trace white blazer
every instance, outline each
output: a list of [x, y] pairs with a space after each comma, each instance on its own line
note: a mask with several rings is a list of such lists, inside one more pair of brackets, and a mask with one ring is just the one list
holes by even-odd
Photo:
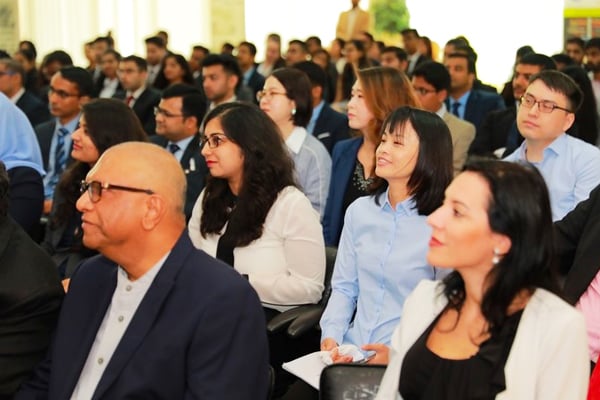
[[[497, 400], [519, 399], [536, 400], [586, 400], [590, 363], [588, 355], [586, 330], [583, 317], [580, 312], [553, 294], [543, 289], [537, 289], [524, 309], [505, 367], [506, 389], [496, 396]], [[443, 287], [440, 282], [423, 280], [405, 302], [402, 320], [393, 333], [390, 360], [377, 395], [376, 400], [401, 399], [398, 391], [400, 372], [403, 359], [407, 351], [445, 307], [447, 301], [442, 292]]]

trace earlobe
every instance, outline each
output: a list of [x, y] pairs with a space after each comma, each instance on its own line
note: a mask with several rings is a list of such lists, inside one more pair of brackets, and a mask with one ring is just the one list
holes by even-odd
[[575, 120], [575, 114], [573, 113], [568, 113], [566, 117], [565, 122], [563, 128], [563, 132], [565, 132], [571, 127]]
[[503, 256], [507, 254], [510, 250], [512, 245], [512, 241], [511, 240], [508, 236], [499, 234], [496, 234], [494, 241], [495, 242], [494, 249], [497, 250], [498, 255]]
[[164, 212], [165, 207], [163, 199], [155, 195], [153, 195], [146, 199], [146, 211], [142, 219], [142, 224], [144, 229], [149, 230], [153, 230], [157, 226], [161, 219]]

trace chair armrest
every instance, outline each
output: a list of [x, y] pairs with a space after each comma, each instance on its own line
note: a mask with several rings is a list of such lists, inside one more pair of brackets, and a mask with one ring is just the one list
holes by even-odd
[[320, 304], [311, 305], [303, 306], [303, 312], [294, 319], [290, 324], [287, 330], [289, 336], [293, 338], [297, 338], [305, 334], [308, 330], [312, 329], [317, 326], [324, 311], [324, 306]]
[[302, 313], [305, 307], [311, 307], [308, 305], [304, 306], [300, 306], [283, 312], [277, 315], [267, 322], [267, 333], [275, 333], [284, 329]]

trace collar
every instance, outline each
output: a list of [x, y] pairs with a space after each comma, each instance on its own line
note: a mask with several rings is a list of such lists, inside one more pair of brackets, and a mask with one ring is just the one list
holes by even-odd
[[69, 133], [71, 133], [76, 130], [77, 126], [78, 127], [81, 114], [79, 113], [78, 115], [71, 120], [65, 124], [64, 125], [59, 122], [58, 118], [56, 118], [56, 130], [60, 129], [58, 128], [63, 128], [67, 129]]
[[[560, 135], [545, 148], [543, 152], [544, 156], [541, 162], [530, 162], [535, 165], [541, 163], [546, 159], [546, 155], [552, 154], [559, 155], [565, 151], [568, 145], [568, 139], [567, 134], [564, 132]], [[521, 145], [518, 150], [518, 158], [523, 161], [527, 161], [526, 153], [527, 149], [527, 139]]]
[[10, 98], [11, 102], [15, 104], [16, 104], [23, 95], [25, 92], [25, 90], [22, 86], [15, 94], [15, 95]]
[[178, 145], [181, 151], [185, 152], [185, 150], [191, 141], [194, 139], [195, 135], [196, 134], [194, 134], [190, 136], [180, 140], [176, 142], [169, 141], [168, 143], [174, 143]]
[[253, 73], [256, 67], [255, 66], [251, 66], [243, 75], [243, 82], [246, 86], [247, 85], [249, 80]]
[[142, 85], [141, 87], [136, 90], [132, 92], [131, 91], [127, 91], [126, 96], [126, 98], [130, 96], [133, 96], [133, 100], [137, 100], [142, 93], [146, 90], [146, 85]]
[[447, 112], [447, 108], [444, 102], [442, 102], [441, 105], [440, 109], [436, 111], [436, 114], [443, 119]]
[[392, 206], [389, 200], [389, 186], [385, 192], [379, 195], [380, 205], [379, 207], [381, 211], [390, 212], [395, 214], [406, 215], [406, 216], [413, 215], [418, 215], [418, 211], [413, 196], [409, 197], [403, 201], [397, 204], [395, 210]]
[[288, 148], [295, 154], [299, 153], [303, 143], [304, 143], [305, 139], [308, 134], [305, 128], [299, 126], [295, 126], [292, 132], [285, 142]]
[[217, 104], [213, 101], [212, 100], [209, 106], [209, 110], [211, 110], [220, 104], [228, 103], [237, 101], [237, 96], [234, 94], [232, 97], [222, 102]]
[[451, 105], [457, 102], [460, 102], [461, 106], [461, 107], [465, 107], [468, 100], [470, 96], [471, 92], [471, 90], [469, 90], [459, 98], [458, 99], [450, 98], [449, 99], [449, 104]]
[[310, 134], [314, 134], [314, 127], [315, 129], [317, 119], [318, 119], [323, 108], [325, 103], [323, 99], [318, 105], [314, 107], [312, 112], [311, 117], [306, 129]]

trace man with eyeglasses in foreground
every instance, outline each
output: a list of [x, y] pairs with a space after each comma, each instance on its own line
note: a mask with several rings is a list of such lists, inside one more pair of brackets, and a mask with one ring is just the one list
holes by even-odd
[[15, 399], [113, 399], [136, 398], [177, 399], [266, 399], [268, 386], [268, 352], [264, 316], [258, 297], [247, 281], [232, 268], [194, 248], [188, 236], [183, 211], [185, 196], [185, 177], [178, 162], [168, 151], [149, 143], [127, 142], [112, 147], [104, 153], [82, 183], [83, 192], [76, 205], [82, 216], [83, 242], [88, 247], [98, 250], [101, 254], [83, 262], [73, 274], [48, 357], [37, 368], [31, 380], [23, 385]]
[[44, 214], [48, 214], [52, 207], [54, 189], [66, 167], [72, 160], [70, 155], [72, 146], [71, 134], [75, 131], [78, 125], [80, 114], [80, 107], [92, 98], [94, 86], [91, 74], [83, 68], [70, 66], [62, 68], [52, 76], [48, 91], [48, 97], [50, 112], [53, 117], [50, 121], [37, 125], [35, 130], [42, 154], [45, 169], [47, 173], [44, 179]]
[[515, 151], [503, 160], [507, 161], [532, 163], [541, 173], [548, 187], [554, 221], [561, 219], [580, 202], [588, 198], [590, 193], [600, 182], [600, 149], [564, 133], [575, 121], [575, 111], [582, 105], [583, 93], [576, 83], [568, 76], [556, 70], [543, 70], [530, 78], [528, 87], [521, 99], [517, 112], [517, 127], [525, 140]]

